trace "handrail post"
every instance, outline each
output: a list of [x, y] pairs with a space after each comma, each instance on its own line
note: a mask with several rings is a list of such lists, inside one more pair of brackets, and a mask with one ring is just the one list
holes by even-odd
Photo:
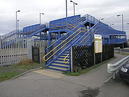
[[71, 57], [70, 57], [71, 59], [70, 62], [71, 60], [70, 71], [73, 72], [73, 50], [72, 49], [74, 48], [71, 48], [70, 53], [71, 53]]

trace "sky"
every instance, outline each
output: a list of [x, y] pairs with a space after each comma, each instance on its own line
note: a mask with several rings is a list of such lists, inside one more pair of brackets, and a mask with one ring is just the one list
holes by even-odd
[[[26, 26], [39, 23], [39, 13], [44, 13], [44, 15], [42, 15], [42, 23], [46, 23], [52, 20], [65, 17], [65, 0], [0, 0], [0, 35], [2, 35], [10, 32], [14, 30], [15, 30], [16, 13], [16, 9], [22, 11], [18, 13], [18, 17], [20, 28], [21, 29]], [[96, 17], [98, 19], [104, 18], [104, 20], [102, 22], [106, 23], [116, 29], [121, 30], [121, 17], [117, 17], [117, 15], [122, 14], [124, 15], [124, 31], [126, 31], [129, 38], [129, 24], [126, 23], [129, 23], [129, 0], [72, 0], [74, 1], [78, 3], [78, 4], [76, 7], [76, 15], [81, 14], [82, 16], [86, 14], [89, 14]], [[73, 14], [73, 7], [72, 3], [68, 0], [68, 16], [72, 16]], [[115, 24], [113, 25], [111, 24]]]

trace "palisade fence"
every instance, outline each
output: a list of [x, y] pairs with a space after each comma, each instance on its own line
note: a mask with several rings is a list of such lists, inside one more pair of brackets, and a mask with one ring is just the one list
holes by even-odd
[[36, 47], [39, 48], [39, 58], [40, 58], [39, 60], [41, 63], [42, 59], [43, 55], [44, 57], [44, 49], [46, 45], [45, 43], [46, 43], [45, 41], [41, 40], [36, 40], [33, 38], [28, 38], [23, 39], [20, 39], [16, 41], [15, 42], [8, 45], [8, 44], [1, 45], [0, 52], [0, 66], [3, 65], [1, 66], [5, 65], [9, 65], [19, 63], [20, 61], [29, 60], [27, 59], [31, 60], [35, 62], [35, 60], [33, 60], [32, 51], [32, 47]]
[[28, 51], [27, 44], [28, 46], [27, 41], [27, 39], [21, 38], [13, 40], [4, 39], [1, 41], [0, 56], [0, 65], [9, 65], [18, 63], [23, 60], [28, 59]]
[[19, 63], [20, 61], [28, 58], [28, 53], [27, 48], [7, 48], [5, 49], [0, 49], [0, 65], [9, 65]]
[[103, 52], [101, 53], [94, 54], [94, 44], [91, 45], [93, 46], [73, 46], [72, 49], [72, 58], [73, 62], [72, 60], [73, 67], [73, 71], [76, 72], [80, 70], [81, 69], [85, 69], [101, 62], [102, 61], [104, 61], [113, 57], [114, 57], [114, 46], [112, 45], [107, 45], [109, 44], [103, 45]]

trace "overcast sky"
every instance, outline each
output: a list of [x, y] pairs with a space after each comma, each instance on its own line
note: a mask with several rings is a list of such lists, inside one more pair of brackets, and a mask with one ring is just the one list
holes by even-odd
[[[43, 12], [46, 15], [42, 16], [42, 23], [52, 20], [60, 18], [65, 17], [65, 0], [0, 0], [0, 35], [2, 35], [9, 32], [13, 30], [15, 30], [15, 26], [16, 10], [21, 10], [20, 14], [19, 12], [18, 14], [18, 18], [20, 21], [20, 28], [24, 27], [25, 26], [39, 23], [39, 13]], [[82, 15], [89, 14], [96, 17], [96, 18], [101, 19], [99, 18], [104, 18], [103, 22], [104, 22], [110, 25], [110, 24], [114, 24], [115, 25], [111, 25], [116, 29], [122, 30], [121, 29], [121, 18], [116, 16], [116, 15], [120, 14], [124, 14], [124, 30], [128, 32], [126, 33], [129, 33], [129, 25], [126, 24], [129, 22], [129, 0], [73, 0], [78, 3], [78, 6], [76, 6], [76, 14], [80, 14]], [[73, 15], [73, 6], [70, 2], [70, 0], [68, 0], [68, 14], [69, 16]]]

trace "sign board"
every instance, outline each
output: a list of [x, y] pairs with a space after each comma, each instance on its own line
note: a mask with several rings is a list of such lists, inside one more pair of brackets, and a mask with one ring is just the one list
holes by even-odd
[[94, 47], [95, 53], [102, 53], [102, 36], [98, 34], [95, 34], [94, 37]]

